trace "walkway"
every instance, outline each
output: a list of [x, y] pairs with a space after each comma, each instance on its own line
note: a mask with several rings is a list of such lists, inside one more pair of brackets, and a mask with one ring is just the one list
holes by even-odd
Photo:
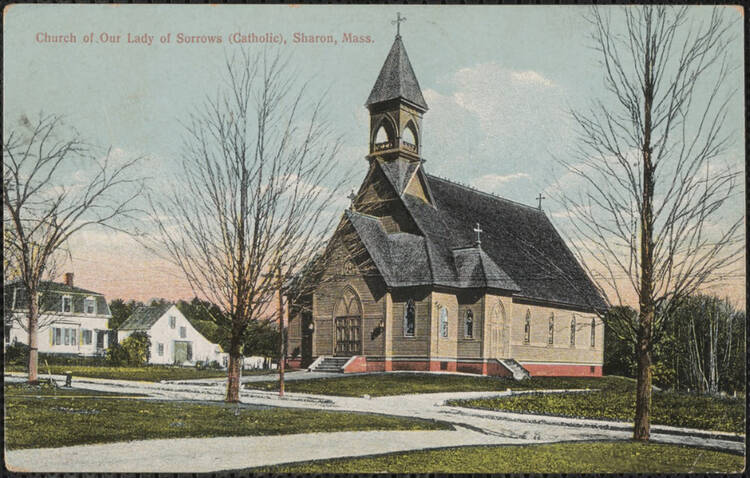
[[[207, 472], [319, 459], [364, 455], [440, 447], [485, 444], [523, 444], [586, 440], [623, 440], [630, 439], [632, 427], [629, 423], [573, 419], [488, 411], [445, 406], [444, 402], [449, 399], [507, 395], [511, 392], [471, 392], [422, 394], [369, 398], [324, 396], [289, 393], [282, 399], [274, 392], [242, 390], [241, 402], [249, 404], [375, 413], [439, 420], [453, 423], [455, 431], [385, 431], [320, 433], [278, 436], [199, 438], [156, 440], [59, 448], [11, 451], [6, 453], [6, 463], [14, 469], [43, 472]], [[224, 392], [223, 384], [197, 385], [136, 382], [76, 378], [74, 386], [94, 390], [139, 393], [155, 398], [181, 400], [221, 400]], [[743, 435], [709, 432], [660, 426], [652, 426], [652, 438], [655, 442], [697, 445], [726, 451], [743, 452]]]

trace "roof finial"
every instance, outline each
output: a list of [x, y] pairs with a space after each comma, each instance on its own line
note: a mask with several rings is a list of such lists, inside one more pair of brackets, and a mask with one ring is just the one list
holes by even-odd
[[397, 37], [400, 37], [400, 23], [406, 21], [406, 17], [401, 17], [400, 12], [397, 12], [397, 19], [391, 22], [391, 23], [396, 25], [397, 27]]
[[480, 235], [483, 231], [481, 228], [479, 223], [476, 223], [476, 227], [472, 230], [477, 233], [477, 237], [475, 245], [477, 247], [481, 245], [481, 240]]
[[541, 191], [536, 199], [538, 200], [538, 208], [541, 212], [542, 208], [542, 200], [545, 199], [547, 198], [543, 196], [542, 196]]

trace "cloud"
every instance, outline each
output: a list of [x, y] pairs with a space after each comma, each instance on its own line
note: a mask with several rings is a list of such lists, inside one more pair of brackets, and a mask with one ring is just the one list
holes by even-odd
[[516, 181], [522, 179], [528, 179], [532, 177], [526, 173], [521, 172], [504, 175], [494, 174], [486, 174], [476, 178], [473, 182], [474, 186], [479, 189], [488, 191], [493, 190], [495, 186], [506, 183]]
[[423, 134], [423, 150], [429, 172], [470, 184], [484, 190], [490, 190], [507, 198], [530, 204], [538, 192], [543, 190], [549, 185], [543, 173], [550, 170], [553, 157], [572, 138], [572, 123], [567, 112], [567, 92], [553, 80], [534, 70], [514, 70], [494, 62], [488, 62], [461, 69], [448, 74], [438, 83], [441, 89], [425, 89], [424, 96], [431, 109], [424, 115]]

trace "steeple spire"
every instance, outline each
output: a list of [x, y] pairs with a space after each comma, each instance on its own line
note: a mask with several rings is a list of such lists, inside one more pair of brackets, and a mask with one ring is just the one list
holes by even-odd
[[[399, 33], [398, 33], [383, 65], [366, 103], [368, 107], [374, 104], [396, 99], [404, 100], [423, 112], [428, 109]], [[405, 20], [399, 15], [398, 22]]]

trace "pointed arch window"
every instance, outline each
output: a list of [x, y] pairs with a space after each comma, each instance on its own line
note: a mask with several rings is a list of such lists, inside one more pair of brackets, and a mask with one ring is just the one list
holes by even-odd
[[554, 344], [554, 322], [555, 320], [554, 313], [551, 313], [549, 319], [548, 342], [549, 346]]
[[524, 344], [529, 344], [530, 342], [531, 315], [530, 310], [527, 309], [526, 316], [525, 315], [524, 334]]
[[386, 130], [384, 126], [382, 124], [378, 129], [376, 134], [375, 141], [376, 144], [387, 143], [390, 139]]
[[576, 342], [576, 320], [575, 316], [571, 319], [570, 332], [570, 344], [571, 346], [575, 346]]
[[417, 135], [416, 130], [413, 123], [410, 121], [405, 127], [402, 133], [401, 138], [402, 143], [405, 148], [406, 149], [417, 153]]
[[404, 310], [404, 317], [403, 322], [404, 336], [411, 337], [415, 336], [415, 304], [413, 299], [408, 299], [405, 305]]
[[443, 339], [448, 337], [448, 317], [447, 308], [444, 306], [438, 306], [439, 325], [440, 335]]
[[465, 334], [465, 338], [473, 338], [474, 334], [474, 322], [473, 313], [471, 310], [467, 310], [466, 312], [464, 324]]
[[591, 347], [595, 347], [596, 337], [595, 328], [596, 324], [594, 318], [592, 318], [591, 322], [590, 341], [590, 345]]

